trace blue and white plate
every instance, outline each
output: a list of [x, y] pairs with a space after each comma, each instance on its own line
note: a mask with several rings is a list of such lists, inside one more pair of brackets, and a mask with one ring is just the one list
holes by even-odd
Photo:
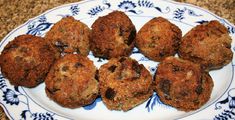
[[[21, 87], [13, 86], [9, 84], [9, 81], [0, 74], [0, 103], [8, 117], [11, 119], [20, 120], [30, 119], [37, 120], [51, 120], [58, 119], [56, 120], [68, 119], [91, 120], [97, 119], [102, 120], [132, 120], [181, 119], [212, 119], [216, 120], [225, 119], [235, 119], [235, 94], [234, 65], [235, 59], [231, 63], [221, 69], [212, 71], [210, 73], [214, 81], [214, 86], [211, 98], [207, 103], [198, 110], [186, 113], [186, 112], [179, 111], [172, 107], [162, 103], [156, 93], [144, 103], [133, 109], [127, 112], [113, 111], [108, 110], [99, 98], [92, 104], [87, 106], [75, 109], [69, 109], [61, 107], [47, 97], [44, 90], [45, 84], [41, 84], [37, 87], [32, 89]], [[63, 17], [68, 16], [72, 16], [85, 23], [90, 27], [95, 20], [100, 16], [106, 15], [114, 10], [124, 11], [131, 19], [138, 31], [148, 20], [154, 17], [161, 16], [168, 19], [179, 27], [184, 34], [193, 27], [207, 21], [213, 20], [217, 20], [226, 26], [233, 40], [232, 47], [233, 53], [235, 50], [235, 27], [226, 20], [217, 16], [206, 10], [192, 5], [170, 1], [157, 0], [153, 1], [147, 0], [120, 0], [122, 1], [114, 0], [87, 0], [81, 2], [63, 5], [47, 11], [44, 13], [28, 21], [11, 32], [0, 42], [0, 51], [2, 51], [5, 45], [19, 35], [24, 34], [31, 34], [39, 36], [44, 36], [47, 31], [58, 21]], [[143, 64], [153, 75], [155, 71], [158, 63], [151, 61], [146, 58], [135, 48], [132, 53], [131, 57]], [[91, 55], [90, 53], [89, 58], [94, 61], [95, 65], [99, 68], [100, 65], [104, 64], [107, 60], [96, 58]]]

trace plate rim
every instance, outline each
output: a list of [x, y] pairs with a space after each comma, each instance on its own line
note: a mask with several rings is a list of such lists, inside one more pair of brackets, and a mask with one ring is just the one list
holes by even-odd
[[[79, 4], [84, 4], [88, 2], [97, 1], [95, 0], [82, 0], [82, 1], [70, 3], [64, 4], [48, 9], [41, 13], [29, 19], [25, 22], [13, 29], [4, 36], [6, 37], [3, 37], [0, 43], [0, 47], [1, 46], [6, 42], [10, 42], [6, 40], [14, 33], [20, 29], [25, 26], [32, 21], [36, 20], [38, 18], [43, 15], [47, 14], [55, 10], [66, 7], [76, 4], [81, 5]], [[210, 11], [206, 9], [189, 3], [185, 3], [169, 0], [156, 0], [153, 2], [161, 1], [178, 5], [183, 6], [187, 6], [198, 9], [211, 15], [216, 18], [216, 19], [221, 20], [227, 24], [233, 27], [235, 27], [235, 25], [226, 19], [221, 17]], [[211, 102], [203, 108], [201, 108], [186, 115], [184, 115], [181, 117], [179, 119], [185, 118], [192, 115], [197, 113], [209, 107], [215, 103], [224, 96], [231, 87], [235, 87], [231, 84], [234, 82], [234, 67], [233, 58], [231, 62], [228, 64], [231, 64], [232, 68], [232, 72], [233, 72], [231, 80], [228, 86], [224, 92], [216, 99]], [[0, 105], [4, 111], [8, 118], [13, 119], [6, 107], [2, 102], [3, 101], [0, 101]], [[45, 108], [33, 100], [25, 91], [24, 87], [22, 87], [20, 86], [29, 98], [35, 103], [42, 108], [53, 113], [55, 112], [47, 108]], [[72, 118], [67, 118], [66, 116], [59, 114], [56, 113], [56, 115], [60, 116], [67, 119], [71, 119]], [[233, 51], [233, 55], [235, 54]], [[175, 118], [177, 119], [179, 118]]]

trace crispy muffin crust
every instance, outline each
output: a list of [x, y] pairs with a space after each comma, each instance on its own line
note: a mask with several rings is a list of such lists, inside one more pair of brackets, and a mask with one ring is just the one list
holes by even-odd
[[227, 29], [221, 24], [217, 21], [214, 20], [204, 24], [196, 26], [192, 29], [184, 36], [183, 36], [179, 51], [179, 55], [181, 58], [189, 60], [198, 63], [202, 65], [203, 69], [208, 70], [217, 69], [222, 67], [226, 65], [231, 62], [233, 55], [232, 51], [231, 50], [231, 44], [232, 40], [228, 33]]
[[56, 46], [61, 53], [71, 53], [75, 52], [82, 55], [87, 56], [89, 52], [90, 48], [89, 42], [91, 31], [89, 27], [85, 24], [78, 20], [76, 20], [72, 17], [71, 16], [63, 18], [58, 22], [56, 23], [55, 24], [46, 34], [45, 38], [47, 38], [52, 44]]
[[149, 21], [141, 28], [137, 34], [136, 41], [136, 45], [138, 49], [139, 47], [140, 52], [144, 54], [147, 57], [155, 61], [162, 61], [165, 57], [169, 56], [173, 56], [178, 50], [180, 42], [182, 37], [182, 33], [180, 29], [175, 25], [167, 20], [167, 19], [160, 17], [155, 17]]
[[129, 56], [131, 53], [134, 46], [135, 40], [136, 31], [135, 27], [131, 21], [125, 13], [118, 11], [113, 11], [113, 12], [108, 14], [108, 15], [101, 17], [100, 17], [93, 23], [92, 28], [92, 30], [91, 49], [94, 55], [95, 56], [109, 59], [112, 58], [123, 56]]
[[200, 65], [194, 63], [187, 60], [183, 60], [178, 58], [170, 57], [166, 57], [159, 65], [155, 76], [156, 90], [157, 94], [159, 95], [160, 99], [163, 103], [167, 104], [176, 108], [179, 110], [188, 111], [199, 109], [202, 106], [209, 100], [213, 87], [213, 81], [209, 74], [201, 69]]
[[107, 108], [111, 110], [120, 110], [127, 111], [142, 103], [148, 99], [152, 94], [153, 93], [152, 84], [152, 77], [149, 72], [142, 64], [138, 64], [138, 62], [130, 58], [126, 57], [121, 57], [119, 58], [113, 58], [109, 60], [109, 62], [101, 66], [99, 70], [99, 71], [100, 93], [103, 101]]
[[64, 107], [73, 108], [77, 108], [91, 103], [94, 101], [98, 94], [98, 82], [95, 78], [96, 71], [96, 67], [94, 66], [93, 62], [86, 57], [78, 54], [68, 54], [63, 57], [57, 60], [55, 64], [52, 67], [46, 78], [45, 82], [46, 86], [45, 90], [48, 97], [53, 100], [60, 105]]
[[58, 57], [60, 53], [57, 53], [55, 48], [47, 42], [46, 41], [48, 40], [43, 39], [43, 38], [31, 35], [20, 35], [6, 45], [0, 56], [1, 60], [0, 61], [1, 71], [5, 77], [9, 80], [12, 85], [28, 87], [34, 87], [43, 82], [51, 66]]

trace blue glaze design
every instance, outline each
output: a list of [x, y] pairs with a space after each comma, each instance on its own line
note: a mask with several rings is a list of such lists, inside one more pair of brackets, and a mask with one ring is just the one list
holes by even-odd
[[203, 15], [197, 14], [192, 10], [187, 8], [185, 9], [188, 10], [188, 14], [191, 16], [197, 16], [195, 17], [201, 16]]
[[205, 23], [208, 23], [210, 21], [204, 20], [199, 20], [201, 21], [196, 21], [195, 23], [201, 24]]
[[184, 19], [185, 19], [184, 15], [186, 11], [188, 11], [188, 15], [196, 17], [203, 16], [201, 14], [197, 14], [192, 10], [185, 7], [182, 9], [178, 8], [174, 11], [173, 16], [174, 14], [173, 18], [179, 20], [180, 21]]
[[41, 23], [34, 28], [34, 24], [31, 28], [29, 26], [29, 31], [25, 34], [37, 35], [41, 35], [41, 31], [45, 31], [46, 30], [50, 27], [52, 23]]
[[235, 27], [231, 26], [227, 26], [227, 28], [230, 34], [235, 34]]
[[3, 76], [2, 75], [1, 73], [0, 76], [0, 89], [2, 89], [6, 87], [7, 87], [6, 83]]
[[170, 8], [168, 7], [165, 8], [165, 11], [164, 11], [159, 7], [154, 5], [154, 3], [150, 1], [146, 0], [140, 0], [136, 3], [132, 2], [134, 1], [127, 0], [122, 1], [124, 2], [120, 2], [120, 4], [118, 6], [119, 8], [124, 10], [124, 12], [130, 12], [136, 14], [142, 14], [143, 12], [143, 11], [138, 9], [138, 10], [136, 9], [138, 4], [138, 7], [151, 8], [153, 8], [160, 12], [165, 14], [170, 12]]
[[147, 108], [148, 112], [154, 111], [153, 110], [155, 105], [163, 106], [164, 107], [169, 108], [173, 108], [171, 106], [167, 105], [162, 102], [161, 101], [159, 97], [156, 93], [155, 91], [153, 94], [149, 99], [146, 104], [145, 108]]
[[[227, 93], [228, 95], [225, 99], [218, 101], [215, 105], [215, 110], [220, 110], [222, 109], [223, 111], [214, 117], [214, 120], [222, 120], [235, 119], [235, 111], [234, 113], [235, 105], [235, 88], [230, 89]], [[228, 104], [228, 108], [227, 109], [223, 109], [224, 104], [225, 105], [227, 106]]]
[[83, 107], [85, 110], [91, 110], [95, 108], [98, 102], [101, 102], [101, 97], [98, 97], [94, 102], [90, 104]]
[[38, 22], [42, 23], [46, 23], [47, 21], [47, 17], [46, 19], [45, 15], [43, 15], [40, 17], [39, 18]]
[[139, 0], [138, 3], [139, 6], [142, 7], [149, 8], [153, 8], [160, 12], [165, 14], [170, 12], [170, 8], [168, 7], [165, 8], [165, 11], [164, 11], [159, 7], [154, 5], [154, 3], [150, 1], [146, 0]]
[[132, 51], [132, 54], [136, 54], [141, 52], [137, 49], [139, 48], [134, 47]]
[[5, 99], [2, 100], [6, 102], [6, 104], [14, 105], [18, 105], [19, 104], [19, 100], [18, 96], [15, 92], [15, 91], [12, 90], [7, 88], [5, 92], [4, 90], [3, 93], [5, 95], [1, 96]]
[[80, 13], [80, 7], [79, 9], [78, 5], [71, 5], [70, 10], [69, 8], [70, 12], [71, 10], [72, 16], [78, 15], [79, 11]]
[[153, 66], [155, 67], [150, 67], [149, 70], [152, 75], [154, 75], [157, 69], [157, 66]]
[[134, 9], [136, 7], [135, 3], [134, 3], [131, 1], [127, 0], [127, 1], [120, 2], [120, 5], [119, 3], [118, 7], [127, 11], [130, 10]]
[[129, 12], [135, 14], [140, 14], [144, 12], [140, 10], [136, 11], [136, 9], [135, 11], [136, 5], [134, 2], [127, 0], [126, 1], [120, 2], [118, 6], [119, 8], [124, 10], [124, 12]]
[[[31, 119], [36, 120], [54, 120], [53, 115], [54, 117], [55, 113], [46, 112], [44, 113], [36, 112], [32, 112], [30, 106], [29, 102], [29, 98], [23, 93], [20, 91], [18, 86], [13, 86], [14, 89], [10, 89], [10, 87], [6, 85], [6, 79], [0, 73], [0, 79], [1, 83], [0, 84], [5, 84], [0, 89], [3, 93], [3, 101], [7, 102], [5, 103], [8, 104], [18, 106], [18, 105], [22, 105], [26, 106], [27, 109], [21, 111], [23, 112], [20, 115], [23, 120]], [[21, 98], [19, 97], [20, 95], [21, 97]]]
[[89, 10], [87, 14], [89, 14], [91, 17], [94, 16], [103, 11], [106, 9], [109, 9], [111, 6], [111, 4], [105, 0], [103, 1], [103, 5], [99, 5], [94, 7]]
[[150, 60], [146, 57], [142, 57], [137, 61], [148, 61]]
[[183, 18], [184, 20], [184, 16], [183, 15], [185, 11], [186, 10], [182, 9], [176, 8], [178, 9], [174, 11], [174, 17], [172, 18], [177, 19], [181, 21]]
[[96, 15], [100, 12], [102, 12], [105, 8], [106, 7], [97, 6], [93, 8], [87, 13], [92, 16]]
[[26, 34], [36, 35], [40, 35], [38, 36], [42, 35], [42, 31], [43, 32], [49, 28], [51, 28], [49, 27], [53, 24], [48, 22], [47, 21], [47, 20], [45, 16], [46, 15], [41, 15], [43, 16], [39, 17], [37, 21], [33, 21], [28, 24], [28, 30]]
[[154, 7], [154, 4], [152, 2], [145, 0], [139, 0], [138, 3], [139, 6], [142, 7], [150, 8]]
[[107, 59], [99, 57], [97, 61], [98, 62], [102, 62]]
[[[22, 110], [21, 117], [22, 119], [27, 120], [27, 115], [28, 117], [30, 114], [30, 119], [37, 120], [54, 120], [53, 115], [53, 114], [47, 112], [45, 113], [39, 113], [35, 112], [37, 113], [32, 113], [28, 110], [24, 110], [23, 112]], [[29, 115], [26, 114], [29, 113]]]

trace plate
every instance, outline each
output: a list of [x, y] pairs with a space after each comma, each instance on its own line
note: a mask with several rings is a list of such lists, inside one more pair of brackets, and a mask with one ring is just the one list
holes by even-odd
[[[179, 111], [172, 107], [162, 103], [156, 93], [155, 93], [144, 103], [127, 112], [117, 111], [109, 111], [102, 102], [101, 98], [97, 98], [93, 103], [84, 107], [73, 109], [63, 108], [51, 100], [47, 97], [44, 90], [45, 84], [43, 83], [36, 87], [31, 89], [18, 86], [13, 86], [9, 84], [9, 81], [0, 74], [0, 103], [8, 117], [11, 119], [32, 119], [36, 120], [73, 119], [92, 120], [96, 119], [105, 120], [128, 120], [132, 119], [136, 120], [167, 119], [212, 119], [216, 120], [223, 119], [235, 119], [235, 100], [234, 65], [234, 58], [232, 62], [221, 69], [210, 71], [210, 74], [214, 81], [214, 87], [209, 101], [198, 110], [190, 112], [185, 112]], [[124, 11], [130, 18], [135, 25], [137, 30], [138, 30], [148, 21], [153, 17], [162, 16], [178, 26], [184, 34], [195, 26], [211, 20], [217, 20], [226, 26], [233, 40], [232, 45], [232, 51], [235, 51], [234, 43], [235, 39], [235, 27], [226, 20], [215, 15], [210, 12], [198, 7], [192, 5], [170, 1], [156, 0], [157, 1], [143, 0], [124, 0], [120, 1], [108, 0], [88, 0], [84, 1], [65, 5], [54, 8], [34, 18], [29, 20], [24, 24], [15, 29], [6, 36], [0, 43], [0, 51], [2, 51], [5, 45], [19, 35], [24, 34], [30, 34], [38, 36], [44, 36], [47, 31], [58, 21], [65, 16], [72, 16], [85, 23], [90, 27], [95, 20], [100, 16], [106, 15], [114, 10]], [[135, 47], [131, 56], [131, 57], [135, 59], [140, 63], [142, 63], [153, 75], [156, 70], [158, 63], [145, 58]], [[98, 69], [103, 64], [107, 62], [107, 60], [96, 58], [90, 53], [88, 57], [93, 60]]]

